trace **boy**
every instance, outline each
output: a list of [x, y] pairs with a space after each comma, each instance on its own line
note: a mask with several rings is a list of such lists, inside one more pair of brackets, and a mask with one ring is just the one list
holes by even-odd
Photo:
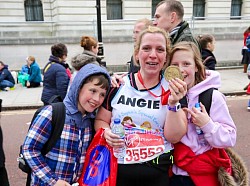
[[103, 102], [110, 85], [110, 78], [108, 72], [101, 67], [94, 64], [88, 64], [81, 68], [74, 79], [68, 93], [63, 101], [66, 111], [65, 122], [63, 130], [60, 137], [53, 148], [44, 157], [41, 153], [42, 148], [50, 136], [51, 128], [52, 106], [48, 105], [38, 114], [31, 127], [26, 137], [23, 147], [23, 152], [24, 156], [32, 170], [31, 181], [31, 185], [62, 185], [69, 186], [78, 180], [82, 171], [86, 153], [86, 151], [91, 141], [92, 137], [93, 129], [91, 120], [95, 117], [94, 112]]

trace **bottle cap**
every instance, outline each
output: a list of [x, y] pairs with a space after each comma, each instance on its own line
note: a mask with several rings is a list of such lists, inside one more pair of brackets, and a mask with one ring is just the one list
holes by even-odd
[[200, 108], [200, 103], [195, 103], [195, 108]]
[[121, 119], [118, 118], [114, 119], [114, 123], [117, 124], [121, 123], [120, 122], [120, 120]]

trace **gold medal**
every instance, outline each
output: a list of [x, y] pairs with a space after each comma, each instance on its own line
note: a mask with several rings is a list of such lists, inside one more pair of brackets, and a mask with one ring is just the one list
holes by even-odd
[[182, 80], [184, 79], [180, 70], [177, 66], [171, 66], [167, 67], [164, 73], [164, 76], [167, 81], [168, 81], [174, 78], [178, 78]]

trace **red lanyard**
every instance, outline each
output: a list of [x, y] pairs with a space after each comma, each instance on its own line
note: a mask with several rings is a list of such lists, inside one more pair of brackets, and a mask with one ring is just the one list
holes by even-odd
[[[158, 98], [156, 97], [161, 97], [161, 101], [162, 105], [166, 105], [168, 102], [168, 98], [170, 94], [170, 90], [165, 91], [162, 85], [161, 84], [162, 94], [158, 96], [156, 95], [148, 89], [145, 87], [140, 71], [138, 71], [137, 75], [138, 79], [142, 85], [153, 97]], [[159, 79], [160, 81], [160, 78]]]

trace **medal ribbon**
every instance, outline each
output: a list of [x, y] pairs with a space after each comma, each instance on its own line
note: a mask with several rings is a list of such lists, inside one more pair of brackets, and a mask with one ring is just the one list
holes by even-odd
[[[138, 79], [142, 85], [153, 97], [158, 98], [156, 97], [161, 97], [161, 101], [162, 105], [166, 105], [168, 102], [168, 98], [170, 94], [170, 90], [165, 91], [162, 85], [161, 84], [162, 94], [158, 96], [159, 95], [156, 95], [147, 88], [146, 87], [144, 84], [140, 71], [138, 71], [137, 75]], [[160, 77], [159, 80], [160, 82]]]

